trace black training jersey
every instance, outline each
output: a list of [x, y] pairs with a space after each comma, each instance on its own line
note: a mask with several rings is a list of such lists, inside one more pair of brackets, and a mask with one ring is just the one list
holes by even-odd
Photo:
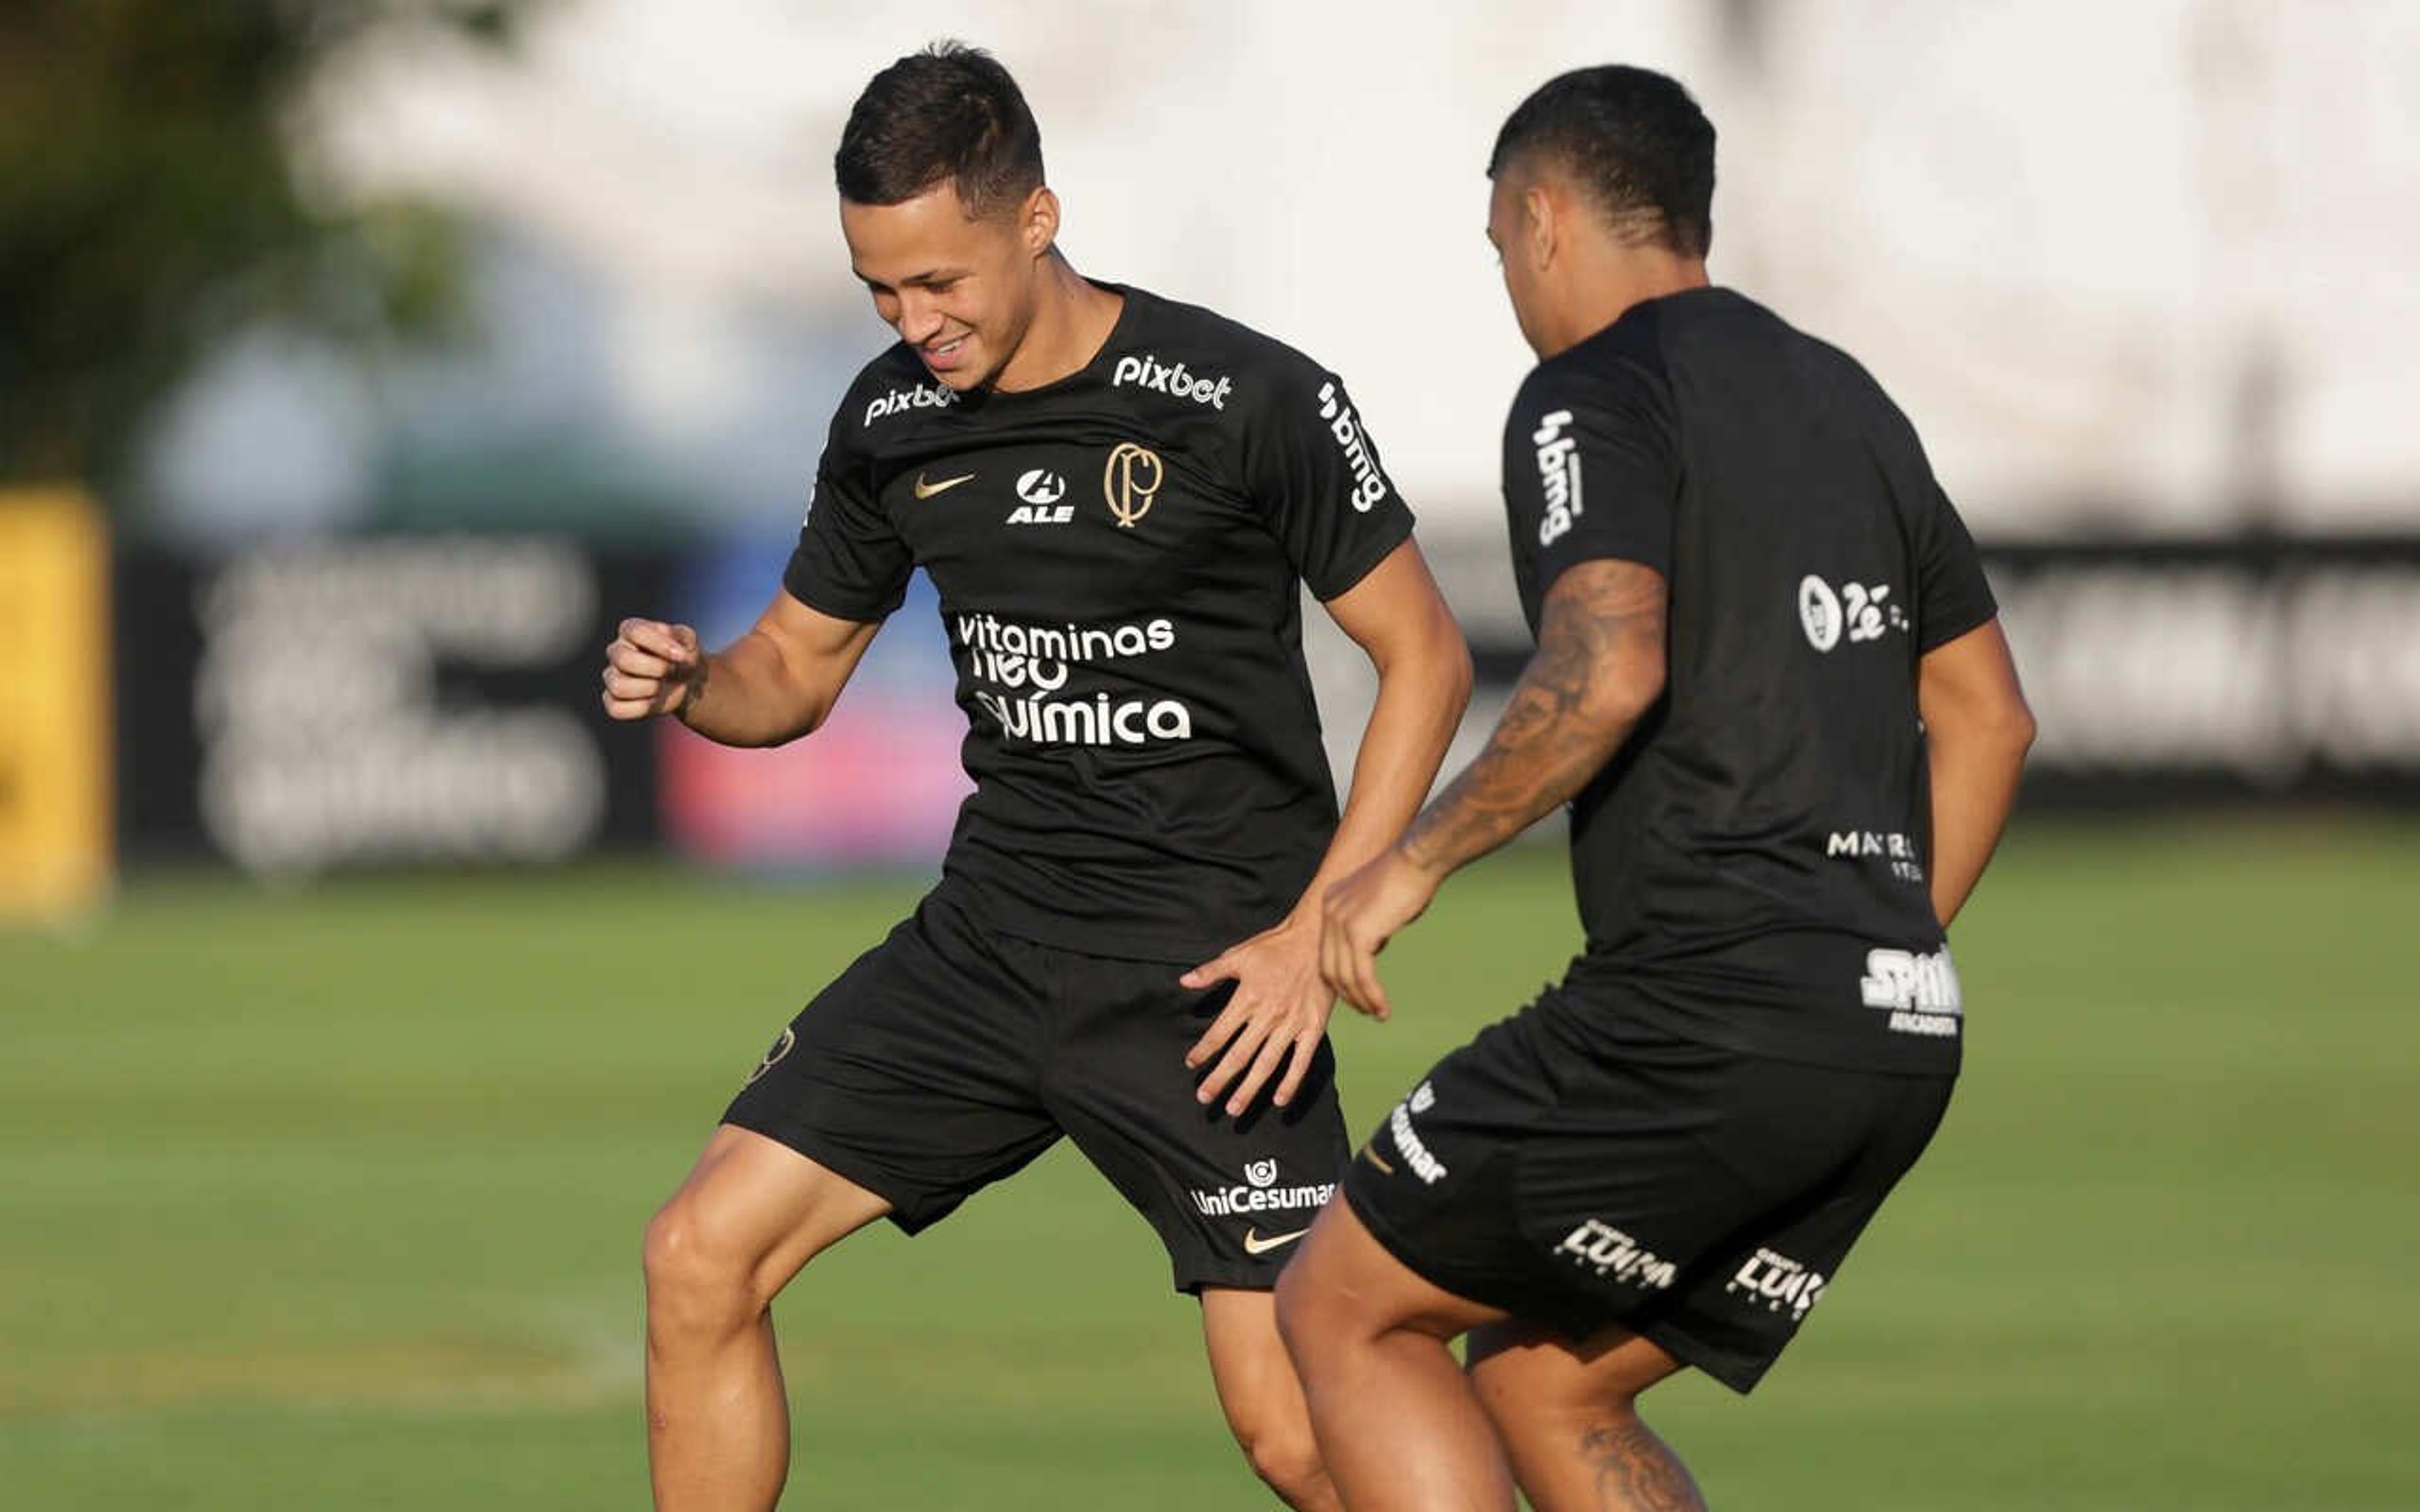
[[1346, 591], [1410, 534], [1411, 521], [1338, 378], [1290, 348], [1206, 311], [1108, 285], [1125, 300], [1110, 337], [1084, 369], [1036, 391], [958, 394], [933, 380], [910, 347], [896, 345], [862, 370], [837, 413], [784, 587], [805, 605], [839, 618], [878, 622], [899, 605], [911, 568], [923, 566], [937, 587], [969, 727], [961, 757], [976, 789], [962, 807], [943, 871], [975, 914], [1006, 933], [1099, 955], [1195, 963], [1278, 921], [1308, 885], [1329, 841], [1338, 812], [1300, 644], [1299, 585], [1327, 600]]
[[1534, 631], [1547, 589], [1575, 563], [1615, 557], [1659, 569], [1670, 584], [1667, 692], [1632, 738], [1572, 804], [1572, 863], [1588, 944], [1571, 980], [1618, 995], [1657, 1026], [1738, 1049], [1835, 1065], [1919, 1071], [1955, 1069], [1963, 1026], [1957, 980], [1927, 888], [1929, 774], [1915, 695], [1918, 657], [1991, 619], [1996, 610], [1968, 532], [1935, 481], [1911, 425], [1858, 363], [1731, 290], [1704, 287], [1637, 304], [1607, 329], [1536, 367], [1514, 400], [1504, 440], [1505, 489], [1518, 591]]

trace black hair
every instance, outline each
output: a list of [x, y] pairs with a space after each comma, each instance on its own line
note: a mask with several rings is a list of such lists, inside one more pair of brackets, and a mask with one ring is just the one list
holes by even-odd
[[1512, 113], [1498, 134], [1487, 169], [1491, 179], [1516, 165], [1547, 161], [1569, 172], [1627, 240], [1656, 240], [1683, 256], [1704, 257], [1711, 241], [1711, 201], [1714, 181], [1715, 130], [1685, 88], [1674, 79], [1650, 69], [1608, 64], [1564, 73], [1538, 88]]
[[872, 206], [898, 205], [949, 180], [970, 214], [986, 215], [1016, 206], [1044, 181], [1039, 131], [1014, 77], [986, 52], [954, 40], [941, 40], [898, 60], [873, 77], [851, 109], [833, 163], [839, 194], [846, 201]]

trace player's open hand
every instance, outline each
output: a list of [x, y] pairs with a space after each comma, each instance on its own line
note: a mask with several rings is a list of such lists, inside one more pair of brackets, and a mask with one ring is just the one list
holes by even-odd
[[1181, 986], [1197, 991], [1232, 979], [1237, 985], [1229, 1001], [1184, 1058], [1189, 1070], [1212, 1065], [1198, 1086], [1196, 1099], [1206, 1105], [1223, 1096], [1228, 1116], [1240, 1116], [1282, 1067], [1272, 1101], [1280, 1108], [1291, 1103], [1314, 1061], [1334, 1002], [1319, 973], [1319, 921], [1315, 913], [1302, 909], [1280, 924], [1235, 946], [1180, 978]]
[[706, 662], [695, 631], [689, 626], [636, 618], [622, 620], [615, 640], [607, 647], [603, 679], [603, 706], [612, 718], [630, 720], [676, 712], [699, 694], [705, 679]]
[[1324, 894], [1320, 965], [1326, 987], [1363, 1013], [1382, 1021], [1390, 1017], [1391, 1010], [1376, 970], [1375, 958], [1395, 933], [1419, 917], [1433, 898], [1442, 877], [1410, 860], [1399, 848], [1391, 848], [1363, 867], [1327, 888]]

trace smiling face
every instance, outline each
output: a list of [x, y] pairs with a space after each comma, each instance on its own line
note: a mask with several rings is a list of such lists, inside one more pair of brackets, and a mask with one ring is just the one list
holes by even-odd
[[1057, 201], [1047, 188], [1036, 188], [1020, 202], [990, 215], [971, 216], [953, 183], [946, 178], [911, 198], [885, 206], [841, 201], [841, 223], [855, 275], [868, 287], [878, 315], [915, 350], [938, 381], [961, 393], [990, 385], [1012, 360], [1032, 325], [1045, 286], [1045, 266], [1059, 223]]

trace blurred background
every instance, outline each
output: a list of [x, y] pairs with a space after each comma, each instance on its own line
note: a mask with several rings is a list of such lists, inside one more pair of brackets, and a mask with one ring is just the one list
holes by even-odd
[[[641, 1506], [635, 1240], [774, 1028], [913, 902], [964, 794], [947, 655], [922, 579], [823, 733], [791, 750], [743, 753], [600, 717], [596, 666], [616, 619], [646, 612], [734, 636], [775, 590], [834, 400], [888, 337], [846, 268], [829, 176], [841, 121], [871, 72], [937, 36], [992, 48], [1033, 104], [1076, 267], [1215, 308], [1310, 351], [1349, 380], [1476, 650], [1482, 681], [1454, 761], [1476, 749], [1525, 655], [1494, 476], [1504, 408], [1528, 365], [1482, 234], [1487, 149], [1505, 114], [1553, 72], [1619, 59], [1682, 77], [1721, 131], [1714, 273], [1862, 358], [1911, 415], [1986, 553], [2042, 733], [2009, 847], [1957, 937], [1977, 1028], [1960, 1109], [1786, 1365], [1747, 1407], [1691, 1381], [1668, 1389], [1668, 1425], [1718, 1505], [2182, 1508], [2420, 1506], [2420, 1317], [2408, 1279], [2420, 1231], [2420, 5], [2272, 0], [1636, 0], [1573, 4], [925, 4], [912, 13], [792, 0], [64, 0], [0, 9], [0, 619], [17, 663], [0, 684], [0, 1504], [48, 1507]], [[783, 1304], [801, 1446], [789, 1505], [1253, 1505], [1150, 1238], [1079, 1162], [1058, 1156], [924, 1241], [856, 1240]], [[1390, 956], [1403, 1023], [1341, 1028], [1349, 1120], [1364, 1126], [1433, 1056], [1517, 1004], [1577, 946], [1553, 827], [1465, 877]], [[1316, 632], [1311, 650], [1341, 771], [1370, 692], [1357, 652]]]

